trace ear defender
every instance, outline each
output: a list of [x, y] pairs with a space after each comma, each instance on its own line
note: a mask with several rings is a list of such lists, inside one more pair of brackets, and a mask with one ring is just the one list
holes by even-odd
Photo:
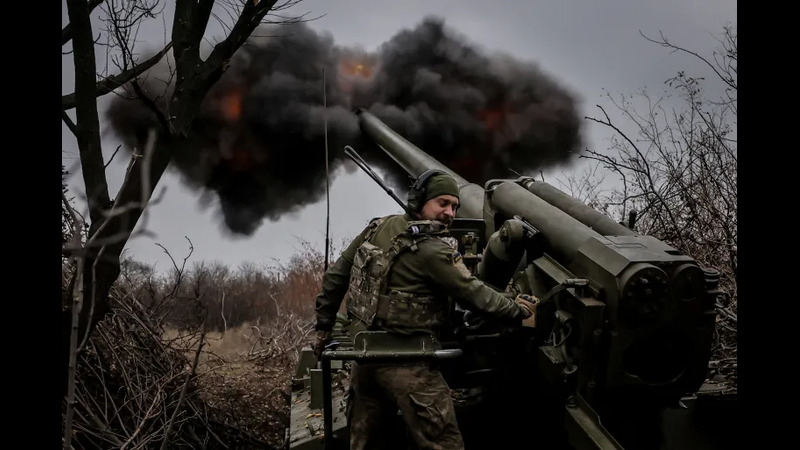
[[428, 169], [419, 176], [412, 185], [408, 194], [408, 205], [411, 210], [418, 213], [423, 207], [427, 190], [427, 181], [433, 176], [439, 174], [443, 174], [446, 172], [436, 169]]

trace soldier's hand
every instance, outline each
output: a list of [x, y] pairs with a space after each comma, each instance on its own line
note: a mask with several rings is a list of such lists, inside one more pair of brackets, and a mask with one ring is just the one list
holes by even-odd
[[313, 350], [315, 357], [319, 360], [326, 344], [331, 340], [332, 335], [331, 331], [322, 330], [318, 330], [316, 333], [314, 345]]
[[536, 307], [538, 303], [538, 299], [532, 296], [525, 294], [520, 294], [515, 298], [515, 302], [520, 306], [523, 311], [523, 316], [522, 325], [524, 326], [535, 327]]

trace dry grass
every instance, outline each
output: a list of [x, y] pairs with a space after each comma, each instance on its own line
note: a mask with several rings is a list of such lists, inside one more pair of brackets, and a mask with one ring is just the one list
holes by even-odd
[[[222, 333], [214, 332], [207, 336], [207, 348], [201, 355], [201, 361], [198, 372], [201, 397], [214, 416], [256, 440], [264, 442], [275, 448], [283, 447], [284, 431], [289, 424], [290, 377], [296, 362], [296, 337], [280, 339], [276, 333], [271, 333], [256, 325], [245, 324]], [[166, 332], [176, 336], [179, 331], [172, 329]], [[270, 330], [277, 331], [278, 327], [269, 327]]]
[[[230, 277], [225, 280], [228, 286], [242, 285], [246, 278], [269, 279], [269, 290], [261, 289], [255, 297], [237, 299], [260, 311], [270, 310], [271, 314], [252, 318], [237, 325], [207, 332], [197, 371], [200, 396], [213, 417], [235, 429], [256, 448], [281, 447], [289, 420], [290, 379], [302, 347], [311, 343], [314, 303], [321, 281], [323, 261], [320, 253], [307, 244], [303, 253], [294, 257], [286, 264], [267, 268], [260, 277], [255, 277], [251, 270], [240, 273], [240, 278]], [[163, 339], [179, 343], [191, 338], [197, 333], [182, 326], [164, 326]], [[236, 304], [237, 298], [230, 295], [227, 305], [231, 311], [239, 311], [239, 317], [245, 316], [243, 305]], [[196, 280], [205, 278], [196, 272], [187, 278]], [[269, 447], [258, 447], [258, 441]], [[218, 284], [217, 289], [225, 289]]]
[[[248, 323], [229, 330], [225, 333], [221, 332], [213, 331], [206, 333], [206, 343], [201, 353], [201, 362], [206, 361], [210, 358], [235, 359], [246, 357], [252, 348], [253, 332]], [[172, 341], [177, 341], [186, 338], [193, 333], [183, 332], [175, 327], [167, 326], [162, 335], [165, 340]]]

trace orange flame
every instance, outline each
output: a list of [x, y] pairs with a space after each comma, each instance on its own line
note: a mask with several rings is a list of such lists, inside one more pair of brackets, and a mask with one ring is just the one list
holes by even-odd
[[224, 94], [219, 103], [223, 118], [227, 121], [233, 122], [240, 119], [242, 111], [242, 100], [243, 94], [241, 90], [234, 90]]
[[344, 95], [347, 103], [352, 101], [351, 97], [360, 83], [366, 82], [372, 78], [376, 65], [374, 61], [365, 61], [354, 58], [350, 59], [343, 59], [339, 62], [337, 71], [336, 82], [340, 90]]
[[344, 60], [339, 63], [339, 73], [344, 75], [351, 76], [359, 76], [364, 78], [368, 78], [372, 76], [372, 67], [369, 65], [359, 61], [354, 61]]

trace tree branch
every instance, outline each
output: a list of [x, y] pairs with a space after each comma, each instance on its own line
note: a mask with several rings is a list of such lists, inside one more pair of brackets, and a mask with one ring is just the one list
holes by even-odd
[[139, 100], [155, 115], [158, 122], [161, 126], [164, 133], [169, 133], [169, 122], [167, 118], [158, 107], [153, 99], [149, 98], [136, 80], [132, 80], [131, 85]]
[[[96, 83], [94, 97], [99, 97], [104, 95], [125, 84], [134, 79], [155, 65], [172, 47], [171, 41], [159, 52], [145, 61], [134, 66], [128, 70], [116, 75], [112, 75]], [[62, 110], [68, 110], [75, 107], [75, 93], [71, 93], [62, 96]]]
[[[194, 1], [178, 0], [172, 35], [177, 74], [174, 93], [169, 106], [171, 133], [176, 136], [183, 136], [188, 132], [187, 126], [192, 123], [207, 92], [219, 79], [227, 66], [227, 62], [251, 34], [278, 0], [261, 0], [254, 5], [250, 0], [246, 2], [238, 19], [227, 38], [216, 45], [205, 62], [200, 62], [199, 49], [201, 34], [193, 33], [193, 20], [208, 21], [207, 17], [198, 12], [198, 5]], [[205, 14], [205, 9], [201, 12]]]
[[199, 43], [205, 33], [215, 0], [200, 0], [198, 5], [194, 12], [194, 16], [192, 20], [192, 31], [194, 32], [190, 39], [194, 42], [198, 42]]
[[711, 63], [705, 58], [693, 51], [680, 47], [669, 42], [665, 35], [661, 31], [660, 34], [662, 40], [660, 41], [650, 38], [643, 34], [640, 29], [639, 34], [648, 41], [661, 45], [663, 47], [670, 48], [676, 51], [684, 52], [697, 58], [703, 62], [728, 86], [733, 89], [737, 89], [737, 84], [731, 77], [727, 77], [722, 74], [715, 65]]
[[[67, 24], [62, 30], [62, 46], [64, 45], [72, 39], [73, 32], [72, 29], [71, 24]], [[105, 0], [89, 0], [88, 7], [88, 12], [92, 11], [100, 4]]]
[[[83, 256], [81, 255], [76, 258], [77, 269], [76, 282], [74, 285], [72, 312], [72, 326], [70, 336], [70, 349], [68, 370], [67, 393], [67, 408], [65, 421], [64, 440], [64, 450], [72, 450], [71, 444], [73, 432], [73, 418], [75, 402], [75, 385], [77, 362], [77, 345], [79, 330], [79, 316], [84, 297], [83, 286]], [[79, 246], [80, 234], [76, 233], [73, 237], [73, 245]], [[73, 214], [73, 220], [82, 227], [81, 223]], [[62, 200], [69, 206], [65, 198], [62, 193]]]
[[187, 374], [179, 399], [178, 403], [174, 410], [172, 415], [167, 425], [162, 444], [161, 449], [162, 450], [166, 449], [169, 441], [169, 436], [176, 417], [185, 399], [189, 384], [191, 380], [191, 376], [195, 373], [198, 365], [201, 352], [205, 342], [206, 328], [204, 325], [200, 338], [198, 346], [191, 369]]
[[77, 128], [75, 124], [64, 110], [62, 110], [62, 120], [68, 127], [73, 134], [77, 136]]
[[253, 31], [260, 23], [264, 16], [270, 11], [278, 0], [263, 0], [253, 5], [254, 2], [248, 1], [245, 5], [237, 22], [226, 39], [215, 46], [213, 51], [209, 56], [205, 64], [206, 67], [214, 67], [221, 66], [224, 61], [228, 60], [239, 47], [243, 44]]
[[[647, 160], [639, 148], [625, 133], [612, 123], [602, 106], [596, 105], [602, 111], [606, 118], [605, 122], [599, 120], [592, 117], [586, 117], [586, 119], [594, 121], [610, 127], [630, 145], [636, 153], [639, 161], [646, 165]], [[661, 193], [657, 192], [656, 185], [648, 168], [647, 170], [643, 169], [639, 170], [647, 179], [647, 186], [644, 187], [651, 192], [664, 206], [665, 212], [669, 216], [671, 224], [677, 229], [678, 224], [671, 210], [665, 201]], [[627, 111], [623, 109], [634, 122], [638, 123]], [[682, 241], [682, 237], [679, 232], [676, 237]]]
[[97, 103], [92, 93], [94, 91], [96, 67], [94, 45], [88, 7], [86, 0], [67, 0], [67, 4], [70, 21], [74, 28], [73, 47], [74, 47], [75, 91], [78, 100], [76, 104], [76, 133], [91, 222], [90, 235], [102, 221], [103, 210], [110, 204], [100, 141]]

